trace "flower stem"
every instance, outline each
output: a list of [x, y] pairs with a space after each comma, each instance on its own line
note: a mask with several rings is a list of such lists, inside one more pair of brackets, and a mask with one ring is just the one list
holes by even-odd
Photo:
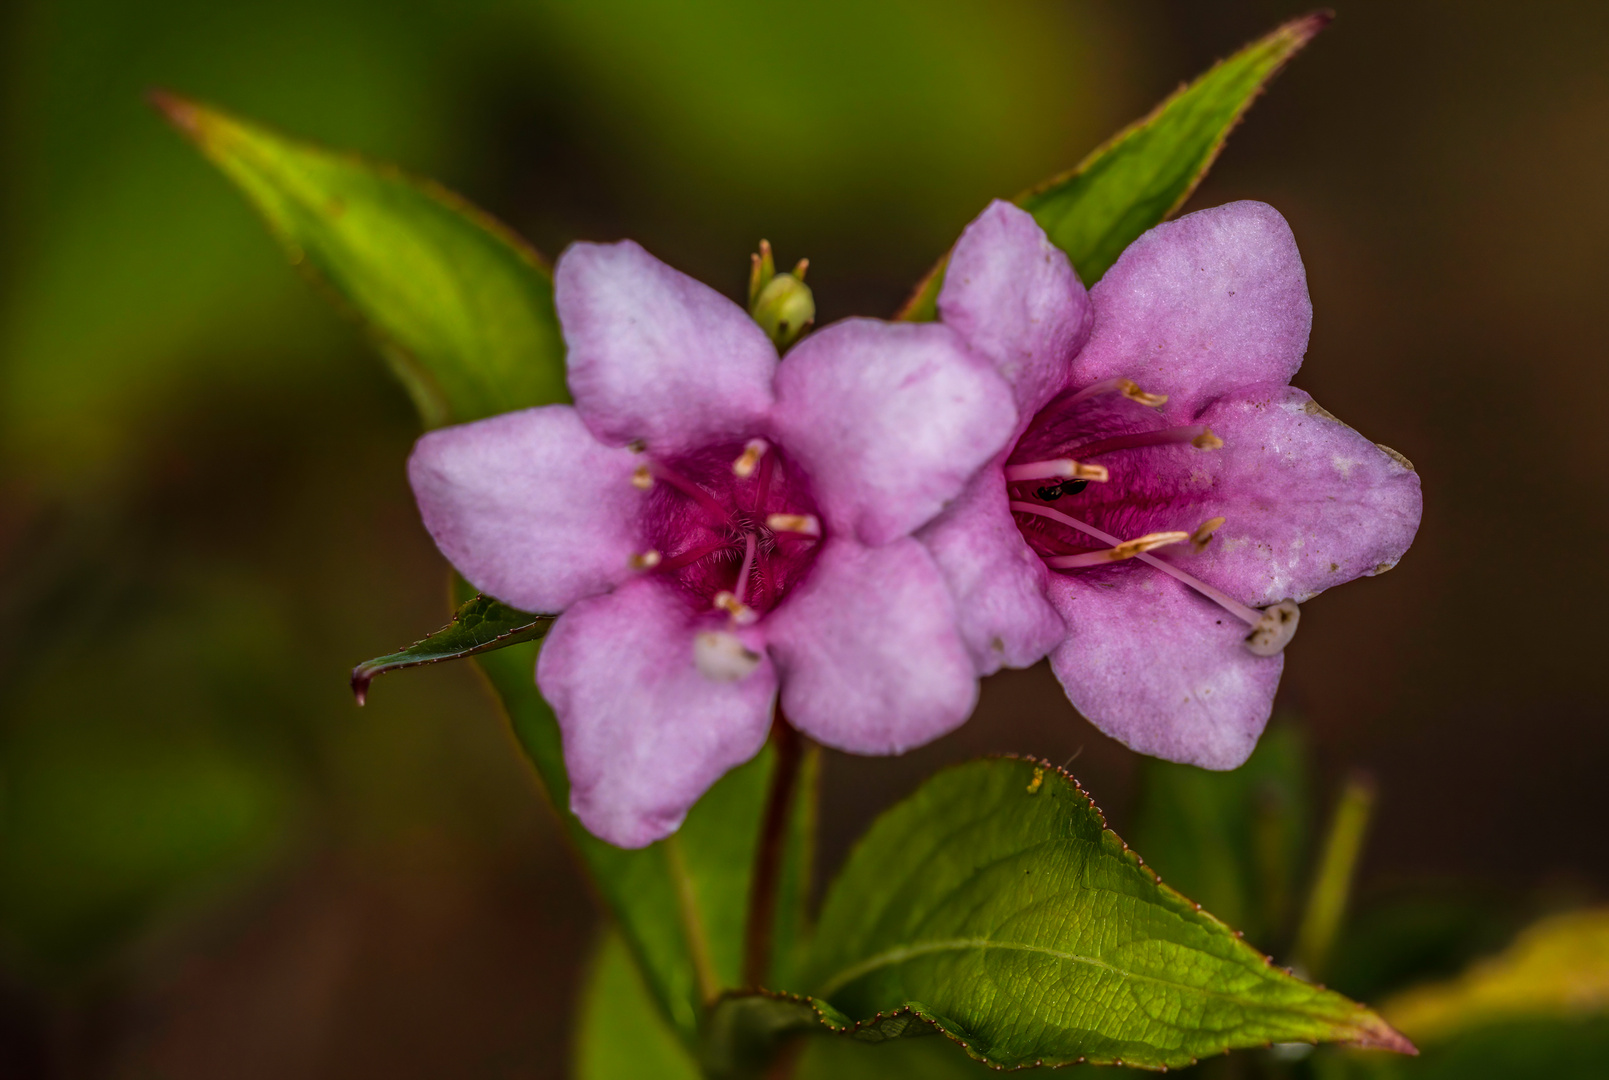
[[802, 759], [802, 739], [778, 708], [770, 736], [776, 758], [753, 869], [745, 938], [743, 984], [751, 989], [766, 986], [770, 966], [783, 852], [786, 845], [790, 817]]
[[694, 971], [700, 998], [705, 1006], [713, 1004], [720, 992], [719, 980], [715, 972], [702, 919], [697, 907], [692, 881], [687, 869], [680, 841], [680, 833], [675, 833], [663, 840], [664, 850], [675, 889], [678, 914]]

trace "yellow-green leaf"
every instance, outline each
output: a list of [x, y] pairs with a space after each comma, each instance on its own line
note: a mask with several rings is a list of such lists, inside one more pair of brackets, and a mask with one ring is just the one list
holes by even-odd
[[553, 305], [551, 275], [544, 261], [511, 231], [437, 184], [409, 177], [394, 167], [324, 150], [180, 97], [159, 92], [152, 98], [169, 120], [239, 187], [283, 245], [293, 263], [333, 291], [335, 298], [367, 328], [413, 399], [427, 428], [466, 421], [529, 406], [566, 400], [562, 342]]

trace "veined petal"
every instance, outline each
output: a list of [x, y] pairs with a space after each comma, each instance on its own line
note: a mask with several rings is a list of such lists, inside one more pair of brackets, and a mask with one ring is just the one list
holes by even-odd
[[930, 556], [917, 541], [906, 538], [872, 549], [846, 539], [829, 540], [805, 582], [766, 621], [767, 638], [782, 678], [781, 700], [786, 716], [797, 728], [826, 745], [857, 754], [897, 754], [941, 736], [966, 721], [978, 696], [973, 664], [955, 627], [954, 605]]
[[964, 230], [951, 255], [937, 304], [943, 323], [955, 330], [972, 349], [990, 359], [1012, 387], [1023, 424], [1064, 387], [1071, 359], [1088, 333], [1090, 312], [1086, 292], [1066, 255], [1051, 242], [1029, 213], [1007, 202], [996, 200]]
[[1040, 660], [1067, 635], [1065, 624], [1045, 597], [1049, 574], [1042, 561], [1028, 547], [1010, 513], [1003, 473], [997, 468], [985, 468], [973, 479], [961, 496], [918, 533], [916, 538], [928, 548], [955, 601], [959, 629], [979, 674], [989, 674], [1003, 667], [1024, 668]]
[[1017, 418], [1009, 387], [986, 361], [966, 351], [952, 330], [937, 324], [897, 324], [868, 319], [848, 319], [822, 329], [794, 348], [778, 372], [774, 429], [789, 453], [803, 465], [831, 531], [852, 535], [867, 545], [880, 545], [906, 535], [934, 517], [1005, 444]]
[[1289, 598], [1301, 602], [1333, 585], [1391, 569], [1409, 548], [1419, 525], [1423, 505], [1419, 477], [1401, 456], [1389, 454], [1317, 406], [1305, 392], [1287, 385], [1244, 388], [1213, 403], [1200, 419], [1224, 440], [1223, 448], [1196, 457], [1192, 469], [1210, 485], [1199, 516], [1222, 515], [1226, 520], [1202, 554], [1188, 557], [1188, 569], [1254, 607]]
[[639, 543], [635, 522], [643, 494], [630, 483], [637, 455], [598, 443], [570, 406], [544, 406], [434, 431], [420, 437], [408, 462], [408, 473], [425, 526], [444, 555], [474, 587], [515, 607], [532, 612], [558, 612], [582, 597], [607, 590], [632, 575], [627, 561]]
[[696, 669], [694, 657], [695, 623], [683, 601], [662, 581], [646, 578], [576, 604], [555, 622], [539, 655], [536, 676], [541, 690], [554, 707], [563, 738], [564, 757], [571, 784], [571, 809], [592, 833], [620, 847], [640, 848], [675, 831], [694, 802], [726, 771], [758, 754], [770, 728], [777, 678], [755, 630], [743, 631], [762, 660], [750, 675], [733, 681], [714, 681]]
[[1051, 654], [1051, 666], [1075, 708], [1101, 731], [1141, 753], [1218, 770], [1235, 769], [1249, 757], [1269, 717], [1283, 664], [1283, 655], [1259, 658], [1243, 647], [1248, 627], [1171, 577], [1142, 565], [1105, 574], [1058, 575], [1050, 589], [1050, 599], [1070, 627], [1069, 637]]
[[564, 251], [555, 268], [555, 301], [567, 347], [568, 380], [579, 413], [601, 440], [620, 445], [640, 438], [657, 454], [677, 454], [705, 444], [752, 435], [761, 430], [771, 407], [776, 351], [762, 329], [737, 305], [705, 285], [657, 260], [631, 240], [612, 244], [576, 243]]
[[1088, 386], [1115, 377], [1132, 377], [1144, 390], [1170, 396], [1163, 412], [1170, 417], [1189, 418], [1206, 403], [1235, 387], [1264, 382], [1287, 382], [1301, 365], [1313, 317], [1304, 270], [1291, 230], [1279, 212], [1261, 202], [1241, 201], [1202, 211], [1157, 226], [1132, 243], [1090, 293], [1095, 320], [1089, 340], [1073, 364], [1073, 385]]

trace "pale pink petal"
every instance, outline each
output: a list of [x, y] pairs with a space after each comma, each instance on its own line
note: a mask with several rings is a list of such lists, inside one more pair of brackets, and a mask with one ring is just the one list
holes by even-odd
[[607, 443], [621, 444], [640, 439], [657, 454], [677, 454], [706, 444], [750, 436], [762, 429], [771, 406], [776, 353], [766, 334], [740, 307], [705, 285], [655, 259], [632, 241], [611, 244], [575, 243], [564, 252], [555, 269], [555, 301], [567, 347], [568, 380], [578, 411], [595, 434]]
[[908, 537], [874, 549], [843, 539], [828, 541], [810, 575], [766, 621], [766, 634], [782, 678], [781, 702], [785, 715], [795, 727], [826, 745], [857, 754], [897, 754], [941, 736], [964, 723], [978, 697], [974, 667], [955, 628], [954, 605], [932, 560], [921, 545]]
[[1037, 662], [1066, 635], [1065, 624], [1044, 596], [1049, 571], [1026, 545], [1008, 510], [1005, 483], [999, 468], [981, 470], [960, 497], [916, 535], [932, 555], [956, 603], [959, 629], [979, 674], [989, 674], [1003, 667], [1022, 668]]
[[1074, 362], [1073, 383], [1081, 387], [1116, 377], [1131, 377], [1146, 391], [1171, 396], [1164, 412], [1171, 416], [1188, 416], [1219, 395], [1238, 386], [1266, 382], [1288, 382], [1300, 365], [1306, 349], [1312, 316], [1304, 269], [1289, 226], [1277, 211], [1263, 203], [1243, 201], [1203, 210], [1153, 228], [1131, 244], [1090, 292], [1095, 321], [1089, 340]]
[[1068, 637], [1051, 655], [1051, 665], [1073, 705], [1097, 728], [1138, 752], [1218, 770], [1236, 768], [1248, 758], [1269, 717], [1284, 657], [1256, 657], [1242, 645], [1249, 628], [1171, 577], [1142, 564], [1131, 563], [1110, 570], [1057, 575], [1049, 594], [1071, 630]]
[[1199, 417], [1226, 443], [1221, 449], [1192, 456], [1192, 514], [1183, 508], [1179, 528], [1194, 528], [1193, 517], [1223, 516], [1227, 519], [1203, 552], [1176, 561], [1249, 605], [1261, 606], [1288, 598], [1302, 602], [1332, 585], [1391, 569], [1411, 545], [1420, 521], [1422, 501], [1419, 477], [1402, 457], [1391, 455], [1319, 408], [1305, 392], [1285, 385], [1245, 388], [1214, 403]]
[[888, 323], [869, 319], [848, 319], [818, 331], [793, 349], [778, 371], [775, 431], [786, 449], [808, 474], [829, 529], [875, 546], [905, 536], [935, 516], [1007, 442], [1017, 421], [1010, 388], [985, 360], [967, 351], [951, 329], [937, 324]]
[[627, 559], [639, 546], [636, 521], [643, 494], [629, 482], [637, 456], [599, 443], [569, 406], [544, 406], [432, 431], [419, 439], [408, 463], [408, 472], [424, 524], [443, 554], [474, 587], [515, 607], [532, 612], [558, 612], [582, 597], [609, 589], [632, 575]]
[[[580, 601], [555, 622], [538, 657], [536, 680], [557, 714], [571, 789], [570, 807], [590, 832], [620, 847], [639, 848], [675, 831], [694, 802], [726, 771], [759, 753], [770, 727], [777, 675], [767, 659], [745, 679], [728, 682], [711, 681], [694, 666], [693, 637], [699, 628], [683, 601], [659, 579], [643, 578], [606, 595]], [[750, 628], [747, 643], [764, 655], [758, 633]]]
[[1088, 332], [1089, 308], [1086, 293], [1066, 255], [1052, 243], [1028, 212], [998, 199], [966, 228], [951, 254], [937, 305], [944, 324], [955, 330], [972, 349], [990, 359], [1012, 387], [1023, 424], [1063, 388], [1071, 359]]

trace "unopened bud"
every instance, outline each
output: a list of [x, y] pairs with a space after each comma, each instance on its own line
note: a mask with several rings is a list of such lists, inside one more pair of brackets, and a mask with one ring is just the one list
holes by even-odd
[[803, 281], [809, 260], [800, 259], [791, 273], [775, 273], [774, 257], [769, 244], [762, 240], [759, 253], [753, 257], [749, 287], [750, 313], [780, 350], [785, 349], [800, 337], [814, 322], [815, 308], [812, 291]]

